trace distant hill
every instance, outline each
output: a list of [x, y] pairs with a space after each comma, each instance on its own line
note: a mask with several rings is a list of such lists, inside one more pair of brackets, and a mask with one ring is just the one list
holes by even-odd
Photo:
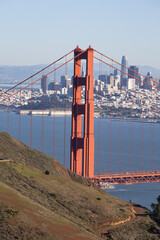
[[6, 83], [18, 81], [18, 82], [23, 80], [27, 78], [40, 70], [46, 66], [44, 65], [36, 65], [34, 66], [0, 66], [0, 82]]
[[[37, 72], [46, 66], [45, 64], [41, 64], [43, 65], [24, 66], [0, 66], [0, 83], [6, 83], [18, 81], [19, 82], [23, 80]], [[147, 73], [147, 72], [151, 72], [152, 74], [152, 76], [158, 76], [156, 77], [160, 78], [160, 69], [157, 69], [150, 66], [138, 66], [139, 68], [139, 72], [144, 75], [148, 74]], [[62, 69], [57, 70], [56, 75], [56, 80], [59, 81], [60, 81], [60, 77], [65, 74], [66, 70], [65, 67], [60, 68]], [[73, 73], [73, 64], [71, 63], [70, 62], [67, 66], [67, 75], [70, 77], [72, 77]], [[95, 80], [98, 76], [100, 71], [99, 65], [100, 64], [96, 63], [94, 65], [94, 74]], [[112, 72], [113, 70], [109, 67], [103, 64], [102, 67], [102, 72], [103, 74], [108, 73], [108, 74]], [[33, 79], [35, 80], [39, 78], [44, 74], [42, 73], [35, 78]], [[53, 74], [50, 76], [49, 77], [50, 81], [54, 80], [53, 79]], [[53, 67], [50, 67], [49, 70], [50, 71], [54, 69], [54, 65]], [[44, 73], [45, 75], [45, 70]]]
[[139, 73], [140, 73], [146, 76], [147, 73], [150, 72], [151, 72], [152, 76], [156, 76], [156, 77], [160, 78], [160, 70], [150, 66], [137, 66], [139, 69]]
[[[7, 240], [18, 239], [23, 240], [52, 240], [86, 240], [113, 239], [117, 240], [121, 239], [125, 240], [130, 239], [158, 239], [156, 235], [159, 229], [151, 219], [146, 214], [147, 210], [139, 207], [141, 213], [140, 217], [136, 217], [136, 212], [133, 211], [133, 206], [130, 204], [115, 198], [111, 196], [88, 180], [73, 173], [64, 167], [55, 160], [48, 156], [36, 150], [30, 148], [11, 137], [6, 133], [0, 133], [0, 240]], [[152, 231], [155, 230], [156, 234], [148, 231], [153, 224]], [[5, 159], [11, 159], [11, 162], [1, 162]]]

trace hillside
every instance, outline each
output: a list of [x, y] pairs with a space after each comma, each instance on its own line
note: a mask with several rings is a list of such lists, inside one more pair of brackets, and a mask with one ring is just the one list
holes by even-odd
[[[153, 233], [148, 230], [152, 221], [147, 215], [135, 222], [136, 216], [132, 205], [108, 195], [106, 192], [95, 186], [89, 180], [72, 173], [57, 162], [57, 161], [46, 155], [28, 147], [12, 138], [6, 133], [0, 133], [0, 161], [4, 159], [11, 159], [11, 162], [0, 162], [0, 240], [7, 239], [55, 239], [59, 240], [64, 239], [88, 240], [101, 239], [101, 235], [105, 239], [129, 239], [134, 230], [135, 225], [136, 229], [135, 239], [158, 239], [159, 233]], [[140, 234], [149, 238], [136, 238]], [[49, 175], [45, 174], [45, 171], [49, 171]], [[143, 230], [141, 225], [145, 225]], [[127, 227], [123, 226], [127, 223]], [[155, 229], [159, 229], [156, 225]]]

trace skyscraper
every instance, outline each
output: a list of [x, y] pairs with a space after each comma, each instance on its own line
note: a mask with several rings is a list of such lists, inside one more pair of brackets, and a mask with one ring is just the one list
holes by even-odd
[[133, 90], [131, 89], [135, 89], [135, 79], [133, 78], [128, 78], [128, 89]]
[[69, 79], [67, 75], [63, 75], [62, 77], [61, 75], [61, 80], [62, 88], [66, 87], [67, 89], [68, 87], [71, 83], [71, 79], [70, 78]]
[[48, 90], [49, 81], [49, 77], [47, 76], [42, 76], [41, 81], [41, 88], [42, 90], [46, 95], [46, 91]]
[[109, 83], [107, 81], [108, 75], [106, 74], [102, 74], [98, 76], [98, 79], [105, 83], [105, 84]]
[[130, 66], [130, 68], [128, 70], [129, 77], [128, 75], [129, 78], [134, 78], [135, 80], [135, 84], [138, 85], [139, 85], [139, 81], [135, 78], [139, 78], [138, 71], [140, 70], [135, 66]]
[[[153, 82], [150, 80], [149, 79], [153, 79], [153, 77], [152, 77], [151, 72], [149, 72], [147, 73], [147, 77], [143, 80], [145, 82], [143, 83], [143, 87], [144, 89], [152, 90], [152, 86], [150, 86], [150, 85], [153, 85]], [[146, 85], [145, 83], [147, 83]], [[149, 85], [148, 84], [149, 84]]]
[[114, 76], [118, 75], [118, 70], [116, 69], [114, 69]]
[[122, 86], [126, 86], [126, 79], [128, 78], [127, 73], [127, 68], [124, 68], [128, 66], [128, 63], [127, 56], [122, 56], [122, 62], [121, 62], [123, 66], [121, 66], [121, 70], [124, 72], [121, 72], [121, 80], [120, 84], [121, 88]]

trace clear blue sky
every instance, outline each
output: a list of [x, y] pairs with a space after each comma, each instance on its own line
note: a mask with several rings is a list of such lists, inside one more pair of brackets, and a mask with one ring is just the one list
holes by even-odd
[[87, 48], [91, 44], [94, 48], [107, 54], [120, 62], [122, 55], [127, 55], [130, 64], [145, 65], [149, 65], [160, 69], [160, 0], [82, 0], [78, 1], [72, 0], [0, 0], [0, 30], [1, 34], [0, 49], [0, 65], [31, 65], [35, 64], [48, 63], [60, 57], [65, 53], [75, 48], [77, 44], [83, 49]]

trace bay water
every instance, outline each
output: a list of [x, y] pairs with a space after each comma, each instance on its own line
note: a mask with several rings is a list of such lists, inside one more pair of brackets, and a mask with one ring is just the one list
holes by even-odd
[[[110, 119], [105, 119], [95, 118], [94, 122], [95, 140], [95, 173], [128, 171], [151, 170], [160, 170], [160, 149], [159, 145], [160, 135], [160, 123], [150, 123], [138, 121], [133, 121]], [[64, 159], [66, 159], [66, 167], [69, 168], [70, 164], [70, 147], [71, 125], [71, 117], [69, 116], [54, 117], [48, 116], [44, 116], [44, 129], [43, 152], [49, 156], [53, 156], [54, 143], [55, 145], [55, 151], [54, 156], [57, 161], [64, 165]], [[110, 194], [123, 200], [127, 201], [131, 200], [148, 208], [151, 209], [150, 205], [154, 201], [156, 204], [156, 199], [160, 193], [160, 183], [145, 183], [141, 184], [114, 185], [114, 189], [105, 190]], [[43, 116], [32, 116], [32, 147], [40, 151], [42, 150], [42, 128]], [[31, 129], [31, 115], [21, 115], [21, 141], [30, 147]], [[10, 111], [9, 118], [9, 134], [18, 140], [19, 140], [19, 114]], [[8, 113], [4, 111], [0, 111], [0, 131], [8, 132]], [[54, 131], [54, 120], [55, 122], [55, 138], [53, 133]], [[65, 129], [66, 125], [66, 135], [64, 135]], [[66, 150], [63, 149], [66, 144]]]

